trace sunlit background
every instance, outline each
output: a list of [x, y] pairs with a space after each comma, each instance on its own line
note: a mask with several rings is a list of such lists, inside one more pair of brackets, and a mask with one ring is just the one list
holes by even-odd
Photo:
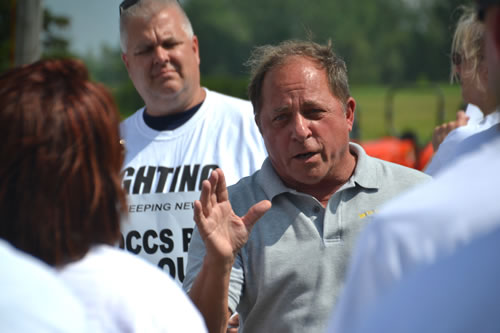
[[[440, 114], [448, 121], [462, 105], [459, 87], [449, 83], [450, 62], [449, 51], [454, 25], [458, 15], [455, 9], [460, 5], [471, 1], [446, 0], [317, 0], [313, 1], [293, 0], [186, 0], [181, 2], [192, 21], [194, 29], [200, 40], [202, 83], [211, 89], [246, 98], [247, 69], [243, 64], [254, 46], [294, 38], [310, 38], [319, 42], [332, 40], [336, 51], [343, 57], [348, 66], [352, 94], [358, 101], [358, 130], [354, 135], [363, 140], [375, 139], [390, 133], [385, 115], [389, 108], [394, 114], [394, 127], [398, 132], [413, 131], [422, 143], [427, 142]], [[0, 3], [0, 72], [15, 65], [15, 48], [21, 41], [15, 37], [21, 26], [18, 10], [27, 2], [40, 3], [43, 25], [39, 35], [41, 57], [69, 56], [81, 58], [88, 66], [93, 78], [104, 83], [112, 90], [123, 117], [126, 117], [144, 104], [131, 84], [120, 58], [118, 22], [120, 0], [5, 0]]]

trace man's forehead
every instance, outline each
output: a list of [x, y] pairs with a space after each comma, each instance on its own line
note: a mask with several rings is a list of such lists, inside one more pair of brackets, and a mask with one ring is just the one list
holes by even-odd
[[160, 22], [154, 21], [146, 21], [136, 22], [136, 26], [132, 25], [130, 27], [132, 31], [131, 36], [135, 36], [137, 44], [141, 43], [162, 42], [170, 40], [185, 40], [189, 37], [179, 24], [170, 17], [163, 17]]

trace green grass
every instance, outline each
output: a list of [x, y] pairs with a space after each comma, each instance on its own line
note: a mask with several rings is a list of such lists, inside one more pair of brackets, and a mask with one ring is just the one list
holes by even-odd
[[392, 101], [387, 98], [390, 90], [388, 86], [351, 86], [351, 93], [357, 102], [357, 119], [359, 127], [359, 139], [364, 140], [376, 139], [391, 134], [385, 119], [385, 110], [392, 104], [394, 127], [398, 134], [408, 131], [415, 133], [420, 144], [424, 144], [430, 141], [433, 129], [437, 125], [438, 103], [442, 95], [444, 110], [444, 120], [449, 121], [455, 118], [455, 114], [461, 106], [462, 100], [459, 86], [444, 83], [437, 85], [438, 89], [427, 85], [420, 85], [399, 89], [394, 92]]

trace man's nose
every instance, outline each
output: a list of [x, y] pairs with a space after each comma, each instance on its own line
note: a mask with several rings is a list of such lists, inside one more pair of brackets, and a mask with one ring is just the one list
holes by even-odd
[[169, 61], [169, 51], [160, 46], [157, 46], [154, 51], [154, 60], [155, 64], [161, 64], [165, 63]]
[[312, 133], [310, 127], [310, 120], [307, 119], [300, 114], [298, 114], [294, 117], [292, 125], [292, 138], [296, 139], [297, 141], [302, 142], [312, 135]]

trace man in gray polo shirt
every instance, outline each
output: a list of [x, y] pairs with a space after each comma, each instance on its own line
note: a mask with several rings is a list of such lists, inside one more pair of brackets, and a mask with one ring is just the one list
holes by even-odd
[[349, 142], [349, 133], [352, 128], [356, 103], [349, 93], [345, 63], [332, 52], [331, 45], [320, 45], [312, 42], [288, 41], [275, 46], [264, 46], [256, 49], [249, 62], [253, 70], [249, 93], [255, 112], [255, 119], [263, 136], [269, 156], [260, 170], [226, 190], [223, 172], [217, 169], [204, 184], [200, 200], [195, 202], [195, 219], [197, 227], [190, 244], [187, 272], [183, 285], [204, 316], [210, 332], [225, 332], [228, 318], [236, 310], [240, 315], [240, 331], [247, 332], [323, 332], [344, 280], [344, 275], [351, 250], [359, 232], [380, 205], [413, 185], [430, 179], [423, 173], [368, 156], [360, 146]]

